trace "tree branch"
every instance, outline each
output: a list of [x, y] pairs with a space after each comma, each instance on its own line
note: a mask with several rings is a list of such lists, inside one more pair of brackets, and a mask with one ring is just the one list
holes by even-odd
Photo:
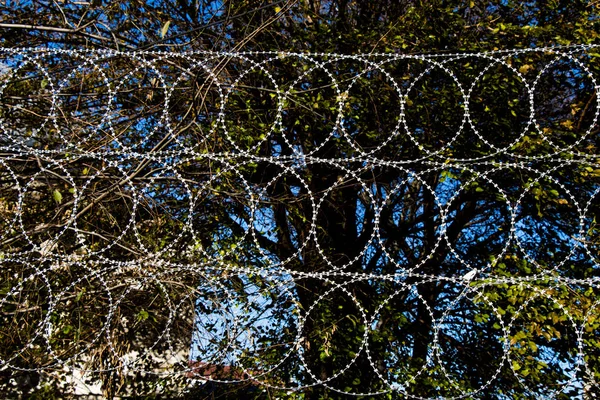
[[[75, 34], [106, 42], [107, 41], [111, 42], [114, 40], [102, 36], [88, 33], [83, 31], [82, 28], [73, 29], [63, 28], [48, 26], [32, 25], [22, 24], [4, 23], [0, 23], [0, 28], [11, 29], [19, 29], [28, 30], [45, 31], [58, 33], [62, 33]], [[123, 42], [119, 44], [123, 46], [133, 50], [136, 48]]]

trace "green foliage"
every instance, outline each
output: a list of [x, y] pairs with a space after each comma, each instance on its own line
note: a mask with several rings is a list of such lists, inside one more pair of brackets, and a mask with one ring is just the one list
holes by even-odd
[[[368, 168], [346, 160], [338, 167], [316, 162], [294, 167], [295, 175], [272, 163], [253, 160], [233, 169], [239, 161], [207, 158], [173, 160], [171, 169], [156, 161], [119, 166], [137, 173], [117, 191], [114, 184], [124, 177], [123, 169], [95, 158], [67, 157], [66, 168], [78, 188], [84, 187], [77, 228], [84, 233], [90, 250], [96, 252], [118, 239], [109, 256], [122, 261], [143, 260], [146, 253], [159, 252], [164, 260], [182, 264], [210, 262], [217, 286], [191, 273], [173, 277], [167, 267], [149, 263], [144, 267], [161, 278], [154, 282], [135, 270], [111, 275], [111, 301], [99, 281], [80, 281], [61, 294], [66, 300], [51, 318], [54, 325], [52, 344], [62, 355], [91, 350], [94, 366], [122, 367], [113, 355], [152, 347], [170, 317], [167, 310], [175, 304], [188, 319], [175, 322], [174, 347], [188, 349], [196, 313], [206, 315], [226, 300], [246, 311], [242, 320], [259, 343], [254, 354], [240, 356], [240, 363], [249, 370], [277, 364], [293, 345], [305, 360], [292, 357], [264, 379], [272, 386], [330, 380], [342, 391], [364, 393], [390, 389], [383, 381], [403, 382], [407, 397], [459, 396], [468, 393], [492, 399], [545, 397], [556, 384], [574, 376], [582, 383], [600, 379], [600, 321], [596, 317], [597, 287], [554, 281], [557, 276], [583, 280], [597, 277], [599, 253], [598, 205], [588, 204], [585, 241], [593, 261], [571, 251], [579, 230], [580, 215], [573, 202], [588, 198], [599, 188], [600, 170], [592, 158], [599, 152], [597, 128], [575, 148], [590, 159], [558, 166], [549, 160], [531, 161], [526, 169], [510, 164], [511, 157], [496, 153], [469, 130], [448, 146], [463, 118], [462, 96], [453, 78], [421, 61], [388, 64], [389, 77], [350, 60], [323, 60], [339, 73], [337, 89], [326, 72], [301, 59], [283, 56], [266, 64], [271, 77], [242, 59], [230, 58], [215, 68], [221, 81], [238, 85], [223, 99], [206, 72], [182, 58], [160, 71], [174, 80], [184, 75], [168, 101], [176, 141], [164, 135], [160, 121], [165, 94], [153, 72], [139, 68], [114, 95], [113, 129], [122, 145], [140, 142], [140, 131], [130, 121], [143, 121], [145, 140], [140, 151], [177, 149], [177, 142], [195, 146], [203, 155], [242, 149], [260, 157], [292, 156], [292, 149], [323, 158], [344, 160], [372, 150], [380, 160], [405, 162], [444, 146], [436, 161], [449, 160], [441, 167], [415, 176], [391, 165]], [[278, 51], [340, 53], [403, 53], [472, 52], [596, 42], [598, 35], [598, 4], [582, 1], [339, 1], [268, 3], [260, 1], [188, 2], [94, 1], [90, 3], [35, 1], [0, 8], [3, 24], [15, 24], [0, 31], [0, 43], [7, 48], [36, 46], [132, 49]], [[513, 156], [530, 157], [575, 144], [592, 121], [597, 99], [591, 81], [562, 79], [572, 66], [559, 62], [537, 81], [535, 113], [541, 131], [522, 126], [531, 112], [521, 79], [534, 79], [549, 59], [542, 53], [528, 53], [491, 67], [473, 92], [469, 106], [474, 127], [496, 148], [509, 148]], [[60, 168], [33, 158], [13, 158], [10, 165], [28, 194], [21, 218], [24, 230], [47, 250], [65, 254], [78, 251], [78, 237], [68, 228], [57, 243], [45, 242], [70, 223], [74, 188]], [[102, 132], [88, 129], [103, 124], [107, 92], [104, 78], [116, 82], [131, 71], [130, 64], [115, 62], [102, 71], [68, 71], [49, 60], [49, 73], [65, 82], [61, 113], [56, 118], [60, 133], [74, 141], [86, 139], [90, 149], [119, 147]], [[0, 103], [4, 129], [0, 141], [20, 140], [42, 151], [61, 146], [54, 125], [43, 136], [37, 132], [49, 110], [49, 79], [32, 67], [4, 90]], [[31, 306], [42, 319], [49, 285], [41, 279], [20, 283], [31, 272], [27, 263], [2, 262], [0, 285], [4, 297], [13, 285], [27, 285], [28, 304], [14, 297], [1, 306], [0, 355], [10, 354], [33, 336], [37, 327], [21, 310]], [[480, 293], [467, 299], [456, 284], [407, 278], [350, 281], [342, 275], [324, 281], [309, 277], [333, 266], [352, 274], [391, 274], [418, 265], [421, 274], [458, 278], [469, 271], [458, 258], [489, 271], [469, 284]], [[30, 250], [30, 244], [14, 223], [20, 193], [3, 172], [0, 190], [1, 229], [10, 233], [2, 244], [2, 254]], [[346, 398], [342, 394], [314, 385], [301, 392], [257, 391], [251, 386], [214, 386], [215, 398], [258, 398], [321, 399]], [[103, 380], [105, 395], [169, 393], [171, 381], [106, 373], [93, 376]], [[260, 274], [233, 275], [226, 266], [243, 267], [256, 272], [285, 260], [296, 278], [287, 298]], [[49, 278], [50, 289], [68, 286], [89, 268], [104, 268], [95, 256], [81, 255], [81, 260]], [[459, 83], [470, 82], [483, 71], [476, 58], [450, 62]], [[449, 198], [447, 244], [435, 247], [443, 213], [428, 187], [440, 198]], [[112, 337], [100, 336], [102, 310], [119, 297]], [[467, 169], [450, 160], [477, 156], [507, 163], [497, 170], [474, 164]], [[37, 342], [16, 362], [46, 364], [44, 347]], [[389, 78], [404, 84], [424, 74], [405, 97], [400, 99]], [[376, 227], [386, 248], [362, 255]], [[408, 139], [402, 127], [394, 137], [401, 108], [419, 144]], [[522, 242], [505, 245], [512, 220], [520, 226]], [[572, 370], [581, 343], [588, 370]], [[271, 326], [261, 326], [252, 319], [267, 307]], [[379, 361], [374, 372], [362, 344], [365, 333], [369, 336], [369, 357]], [[339, 111], [351, 143], [335, 131]], [[42, 387], [39, 396], [50, 398], [63, 389]], [[209, 345], [215, 355], [229, 344], [216, 339]], [[585, 62], [598, 77], [597, 53]], [[127, 221], [135, 206], [137, 239]], [[263, 303], [252, 302], [252, 289], [265, 293]], [[21, 30], [18, 25], [33, 22], [46, 28]], [[173, 185], [175, 170], [190, 186]], [[296, 327], [303, 317], [302, 341], [296, 343]], [[261, 189], [260, 199], [247, 196], [248, 187]], [[206, 330], [223, 330], [218, 321], [210, 320]], [[263, 222], [250, 233], [248, 223], [257, 218]], [[188, 214], [190, 203], [197, 203], [197, 216]], [[584, 326], [579, 340], [572, 326]], [[505, 207], [520, 204], [513, 216]], [[547, 279], [526, 280], [543, 272]], [[577, 395], [565, 390], [558, 398]], [[16, 107], [26, 97], [28, 107]], [[130, 290], [121, 282], [136, 282]], [[431, 347], [436, 333], [438, 349]], [[535, 170], [552, 172], [542, 177]], [[373, 198], [383, 206], [375, 210]]]

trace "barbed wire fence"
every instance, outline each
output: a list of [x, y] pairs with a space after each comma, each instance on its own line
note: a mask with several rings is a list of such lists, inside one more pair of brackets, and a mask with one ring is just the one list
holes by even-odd
[[[572, 391], [588, 396], [598, 390], [597, 337], [598, 244], [597, 221], [599, 183], [597, 45], [474, 53], [424, 54], [301, 54], [289, 52], [212, 53], [129, 52], [46, 49], [0, 49], [1, 279], [0, 369], [9, 373], [76, 369], [97, 373], [116, 388], [125, 384], [115, 371], [198, 378], [219, 382], [241, 382], [299, 392], [317, 386], [350, 395], [406, 394], [426, 376], [450, 383], [439, 392], [443, 398], [464, 398], [493, 389], [508, 373], [528, 394], [550, 398]], [[416, 349], [390, 336], [396, 354], [380, 352], [374, 338], [399, 299], [415, 305], [404, 313], [408, 319], [420, 308], [430, 319], [431, 333], [425, 358], [416, 369], [408, 363]], [[463, 389], [454, 357], [463, 345], [454, 325], [494, 326], [499, 359], [481, 361], [477, 388]], [[363, 245], [351, 254], [335, 253], [332, 205], [342, 206], [347, 189], [355, 193], [352, 229]], [[367, 361], [376, 384], [373, 390], [349, 389], [345, 379]], [[537, 387], [536, 372], [524, 366], [534, 358], [542, 371], [553, 366], [565, 372], [555, 387]], [[320, 333], [320, 353], [343, 361], [327, 374], [313, 369], [314, 329]], [[316, 314], [343, 304], [348, 321], [315, 327]], [[355, 330], [352, 351], [335, 347], [342, 330]], [[444, 299], [433, 303], [420, 288], [439, 287]], [[359, 287], [372, 287], [373, 303], [361, 296]], [[376, 115], [377, 126], [364, 126], [365, 114]], [[458, 224], [470, 208], [478, 216]], [[410, 210], [413, 228], [403, 228]], [[312, 298], [298, 293], [312, 286]]]

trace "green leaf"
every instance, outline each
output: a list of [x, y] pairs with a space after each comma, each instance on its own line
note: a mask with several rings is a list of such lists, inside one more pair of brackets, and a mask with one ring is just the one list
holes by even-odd
[[48, 83], [49, 83], [47, 79], [43, 79], [40, 84], [41, 89], [45, 89], [47, 87]]
[[55, 189], [52, 194], [53, 199], [59, 204], [62, 202], [63, 197], [59, 190], [57, 189]]
[[529, 70], [533, 69], [535, 68], [531, 65], [529, 65], [525, 64], [527, 65], [523, 65], [519, 68], [519, 72], [522, 74], [527, 74]]
[[142, 309], [137, 315], [137, 320], [140, 321], [144, 321], [148, 319], [149, 315], [149, 313], [145, 310]]
[[537, 352], [538, 348], [535, 342], [531, 341], [530, 342], [529, 340], [528, 345], [532, 351]]
[[512, 367], [514, 371], [517, 371], [521, 369], [521, 365], [516, 361], [512, 361]]
[[161, 30], [161, 38], [164, 38], [169, 28], [171, 22], [169, 19], [163, 26]]

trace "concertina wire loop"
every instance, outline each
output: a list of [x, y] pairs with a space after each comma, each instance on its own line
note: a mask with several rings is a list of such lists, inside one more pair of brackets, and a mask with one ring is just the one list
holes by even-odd
[[[0, 117], [1, 169], [15, 197], [2, 200], [1, 268], [23, 268], [2, 285], [0, 309], [30, 295], [30, 287], [40, 287], [44, 312], [32, 312], [26, 321], [36, 327], [21, 347], [2, 354], [0, 368], [32, 370], [72, 367], [96, 346], [105, 345], [123, 370], [144, 371], [144, 360], [160, 348], [166, 364], [179, 365], [170, 373], [189, 374], [193, 368], [176, 351], [180, 339], [172, 332], [198, 293], [193, 289], [174, 298], [162, 296], [163, 320], [145, 352], [125, 355], [113, 345], [121, 307], [145, 290], [152, 294], [169, 293], [177, 279], [199, 282], [210, 310], [187, 327], [197, 339], [196, 355], [215, 364], [236, 363], [258, 348], [259, 326], [247, 329], [253, 315], [244, 315], [240, 301], [252, 302], [255, 309], [275, 295], [294, 319], [292, 339], [275, 359], [242, 364], [244, 375], [235, 379], [203, 378], [216, 381], [253, 381], [269, 387], [294, 390], [320, 385], [347, 395], [375, 395], [393, 391], [404, 393], [416, 380], [434, 369], [451, 383], [453, 393], [446, 398], [464, 398], [485, 390], [507, 365], [527, 391], [529, 378], [517, 367], [511, 336], [539, 298], [552, 303], [575, 337], [572, 379], [547, 393], [550, 398], [564, 390], [582, 373], [591, 385], [598, 385], [586, 360], [585, 331], [599, 304], [594, 304], [582, 319], [552, 297], [552, 292], [568, 285], [598, 289], [598, 278], [578, 279], [563, 274], [572, 258], [585, 258], [596, 269], [598, 256], [590, 245], [588, 232], [600, 185], [583, 194], [561, 178], [565, 169], [582, 168], [590, 174], [599, 174], [598, 155], [588, 147], [598, 129], [599, 101], [587, 104], [585, 125], [572, 140], [562, 140], [551, 133], [554, 126], [572, 129], [572, 122], [544, 119], [536, 102], [542, 82], [554, 73], [572, 90], [587, 90], [598, 99], [598, 83], [589, 65], [597, 62], [596, 45], [586, 45], [473, 53], [407, 54], [313, 54], [286, 52], [123, 52], [104, 50], [0, 49], [0, 100], [6, 104]], [[460, 275], [423, 273], [422, 268], [430, 257], [418, 254], [419, 261], [411, 265], [388, 248], [381, 232], [382, 217], [396, 192], [392, 188], [383, 199], [365, 178], [366, 172], [387, 169], [405, 178], [395, 186], [417, 182], [433, 197], [439, 213], [437, 238], [430, 255], [444, 247], [462, 267]], [[441, 335], [462, 302], [485, 302], [496, 318], [503, 356], [485, 384], [473, 391], [462, 390], [445, 366]], [[381, 371], [370, 338], [387, 303], [406, 295], [425, 305], [434, 324], [429, 360], [401, 381]], [[354, 304], [360, 341], [345, 365], [323, 380], [305, 358], [305, 323], [315, 309], [342, 296]], [[475, 184], [494, 191], [511, 228], [501, 234], [505, 245], [485, 263], [468, 257], [468, 251], [452, 247], [448, 232], [455, 204]], [[365, 248], [343, 262], [331, 259], [318, 239], [320, 214], [336, 189], [352, 181], [372, 208], [372, 232]], [[540, 264], [532, 250], [537, 241], [517, 219], [537, 185], [544, 183], [552, 187], [559, 203], [573, 208], [578, 224], [575, 236], [563, 238], [571, 252], [552, 265]], [[309, 209], [305, 217], [309, 235], [296, 239], [295, 250], [286, 258], [277, 259], [265, 249], [259, 237], [271, 217], [261, 203], [284, 176], [296, 182]], [[237, 179], [249, 219], [240, 224], [245, 228], [223, 245], [204, 246], [194, 218], [204, 213], [206, 202], [229, 201], [225, 192], [218, 192], [226, 179]], [[397, 107], [384, 117], [392, 121], [371, 148], [362, 147], [352, 121], [354, 110], [348, 102], [364, 83], [376, 78], [386, 82]], [[86, 285], [100, 293], [105, 305], [89, 323], [97, 327], [83, 346], [64, 353], [55, 342], [57, 315], [73, 299], [72, 291]], [[436, 145], [427, 144], [411, 110], [429, 79], [452, 88], [456, 126]], [[516, 84], [520, 108], [507, 117], [519, 121], [520, 129], [507, 139], [484, 129], [484, 87], [499, 70], [506, 76], [505, 85]], [[312, 106], [331, 131], [310, 149], [295, 144], [286, 109], [297, 93], [310, 90], [320, 93]], [[102, 198], [90, 202], [90, 195], [98, 186], [111, 193], [121, 191], [129, 197], [129, 214], [111, 240], [93, 238], [85, 212], [102, 204]], [[194, 143], [174, 128], [184, 123], [170, 113], [181, 99], [179, 92], [198, 79], [211, 96], [212, 113], [188, 122], [204, 129]], [[155, 202], [169, 203], [165, 199], [183, 199], [185, 214], [168, 214], [178, 219], [177, 231], [168, 243], [151, 244], [141, 211]], [[261, 130], [246, 140], [239, 135], [243, 128], [228, 108], [239, 96], [251, 98], [254, 88], [264, 92], [274, 106], [261, 117]], [[27, 220], [39, 187], [58, 176], [69, 189], [51, 191], [52, 201], [62, 205], [63, 223]], [[340, 382], [359, 357], [367, 357], [373, 372], [388, 389], [368, 393], [348, 392]], [[532, 294], [509, 319], [487, 296], [487, 289], [500, 285], [519, 288]], [[375, 309], [365, 309], [352, 290], [353, 285], [373, 281], [394, 283], [395, 287]], [[416, 289], [433, 281], [455, 286], [455, 297], [440, 311], [432, 308]], [[516, 247], [535, 273], [512, 276], [496, 274], [496, 267]], [[352, 267], [367, 259], [374, 245], [395, 269], [395, 273], [363, 273]], [[328, 189], [313, 194], [304, 170], [317, 165], [338, 177]], [[301, 309], [293, 284], [299, 280], [323, 283], [328, 289]], [[311, 381], [287, 386], [269, 377], [292, 360]], [[315, 272], [290, 267], [310, 245], [319, 251], [323, 267]], [[120, 94], [140, 89], [139, 103], [127, 105], [140, 114], [151, 108], [154, 116], [126, 122], [121, 118], [127, 104]], [[30, 104], [15, 94], [18, 87], [39, 98], [36, 127], [21, 128]], [[515, 170], [532, 178], [517, 196], [496, 181]], [[272, 179], [259, 185], [248, 180], [247, 171], [264, 164], [274, 171]], [[236, 250], [250, 247], [262, 257], [255, 265], [232, 262]], [[68, 110], [66, 102], [84, 96], [100, 100], [88, 111]], [[185, 165], [197, 162], [211, 167], [198, 182], [186, 176]], [[34, 348], [47, 354], [41, 365], [23, 366], [20, 362]], [[235, 275], [256, 291], [243, 297], [226, 280]], [[130, 175], [137, 164], [154, 168], [145, 181], [134, 181]], [[388, 150], [400, 143], [414, 148], [414, 158], [397, 157]], [[447, 176], [444, 194], [424, 177], [432, 173]], [[342, 142], [348, 156], [328, 158], [325, 149]], [[299, 66], [297, 76], [281, 76], [276, 70], [286, 62]], [[26, 177], [20, 171], [24, 159], [36, 159], [37, 169]], [[325, 90], [310, 84], [312, 75], [329, 82]], [[224, 73], [224, 66], [236, 64], [244, 67], [236, 75]], [[280, 146], [266, 156], [263, 150], [275, 136]], [[112, 255], [136, 245], [130, 260]], [[176, 183], [162, 194], [155, 184], [166, 180]], [[79, 271], [77, 276], [56, 277], [69, 268]], [[73, 89], [73, 82], [93, 81], [93, 85]], [[468, 80], [463, 70], [470, 64], [476, 68]], [[1, 329], [4, 336], [19, 327], [10, 324]], [[74, 244], [71, 253], [59, 246], [63, 241]], [[201, 339], [210, 330], [221, 339]], [[112, 289], [121, 278], [126, 284], [122, 290]], [[250, 78], [265, 86], [248, 88]], [[455, 156], [455, 147], [473, 146]], [[456, 170], [470, 178], [455, 179]], [[250, 284], [252, 277], [260, 277], [261, 284]], [[523, 151], [533, 142], [537, 150]], [[39, 145], [50, 138], [53, 146]]]

